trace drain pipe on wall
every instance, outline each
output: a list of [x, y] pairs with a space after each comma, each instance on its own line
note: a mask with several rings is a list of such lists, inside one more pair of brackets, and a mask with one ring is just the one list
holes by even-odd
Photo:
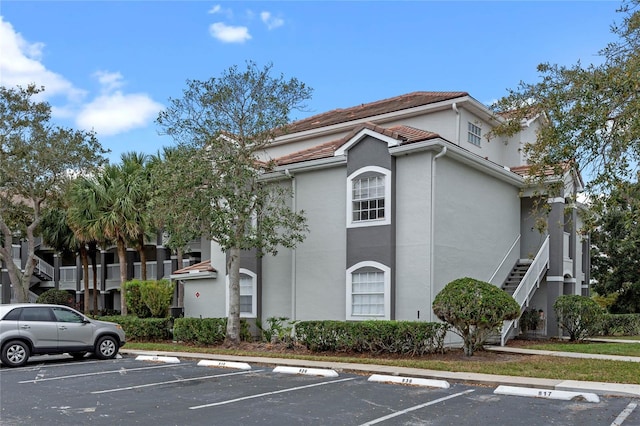
[[[440, 152], [432, 158], [431, 167], [431, 180], [430, 184], [431, 188], [430, 199], [430, 268], [429, 274], [430, 278], [430, 301], [433, 305], [434, 295], [434, 286], [435, 274], [434, 269], [435, 257], [434, 253], [435, 243], [435, 191], [436, 187], [435, 183], [436, 173], [436, 160], [447, 154], [447, 147], [443, 146]], [[433, 307], [429, 307], [430, 317], [430, 322], [434, 321]]]
[[456, 115], [456, 123], [455, 136], [455, 140], [457, 145], [460, 146], [460, 113], [457, 107], [457, 105], [455, 102], [452, 104], [452, 108]]
[[[294, 246], [291, 253], [291, 320], [294, 321], [296, 320], [296, 290], [296, 250]], [[297, 207], [296, 198], [296, 181], [294, 177], [290, 172], [289, 169], [285, 169], [285, 175], [291, 179], [292, 203], [292, 211], [296, 212]]]

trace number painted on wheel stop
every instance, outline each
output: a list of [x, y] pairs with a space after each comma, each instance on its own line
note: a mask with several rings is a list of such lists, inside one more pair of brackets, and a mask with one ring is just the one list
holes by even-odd
[[402, 378], [402, 379], [401, 383], [404, 384], [410, 384], [412, 383], [412, 379], [410, 378]]
[[538, 396], [541, 397], [550, 397], [552, 394], [552, 392], [550, 391], [538, 391]]
[[300, 368], [298, 371], [299, 374], [306, 374], [308, 371], [308, 369], [304, 368]]

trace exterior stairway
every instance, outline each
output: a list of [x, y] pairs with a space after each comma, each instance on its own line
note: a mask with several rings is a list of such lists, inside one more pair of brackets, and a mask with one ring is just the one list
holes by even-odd
[[506, 291], [509, 295], [513, 296], [513, 295], [532, 264], [532, 260], [528, 260], [520, 259], [515, 265], [503, 284], [502, 289]]

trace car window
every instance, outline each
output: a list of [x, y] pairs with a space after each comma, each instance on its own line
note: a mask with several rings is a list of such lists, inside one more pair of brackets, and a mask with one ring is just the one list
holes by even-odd
[[22, 308], [16, 308], [7, 313], [3, 319], [4, 320], [11, 321], [15, 321], [19, 319]]
[[28, 307], [22, 309], [22, 312], [20, 318], [21, 321], [55, 321], [51, 313], [51, 309], [48, 307]]
[[85, 320], [82, 316], [72, 311], [62, 308], [52, 308], [57, 321], [60, 322], [77, 323], [81, 323]]

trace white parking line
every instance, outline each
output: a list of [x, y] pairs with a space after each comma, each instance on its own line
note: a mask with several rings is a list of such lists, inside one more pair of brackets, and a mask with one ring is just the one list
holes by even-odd
[[230, 404], [246, 400], [252, 399], [289, 392], [320, 386], [339, 383], [342, 382], [354, 380], [357, 378], [352, 376], [352, 378], [348, 378], [318, 383], [290, 388], [253, 395], [237, 398], [230, 400], [207, 404], [196, 406], [190, 407], [188, 408], [192, 410], [223, 405]]
[[361, 425], [364, 426], [373, 425], [404, 414], [432, 405], [470, 393], [475, 391], [472, 389], [462, 392], [444, 397], [422, 404], [405, 409], [376, 419], [370, 421]]
[[116, 392], [143, 388], [163, 385], [175, 383], [180, 383], [192, 381], [208, 379], [222, 377], [245, 374], [253, 372], [260, 372], [265, 370], [256, 370], [252, 371], [244, 371], [215, 375], [195, 377], [195, 378], [182, 379], [178, 379], [169, 381], [161, 382], [151, 383], [140, 385], [109, 389], [98, 391], [92, 391], [91, 394], [99, 394]]
[[111, 374], [125, 374], [129, 372], [162, 368], [173, 367], [175, 366], [171, 365], [161, 365], [159, 366], [132, 368], [127, 369], [123, 368], [116, 370], [97, 372], [85, 373], [65, 376], [61, 376], [48, 378], [37, 378], [33, 380], [19, 381], [21, 382], [17, 382], [21, 384], [28, 383], [37, 383], [47, 381], [61, 380], [73, 378], [102, 375]]
[[626, 419], [635, 409], [638, 405], [635, 403], [629, 403], [625, 409], [621, 412], [611, 425], [612, 426], [620, 426]]

